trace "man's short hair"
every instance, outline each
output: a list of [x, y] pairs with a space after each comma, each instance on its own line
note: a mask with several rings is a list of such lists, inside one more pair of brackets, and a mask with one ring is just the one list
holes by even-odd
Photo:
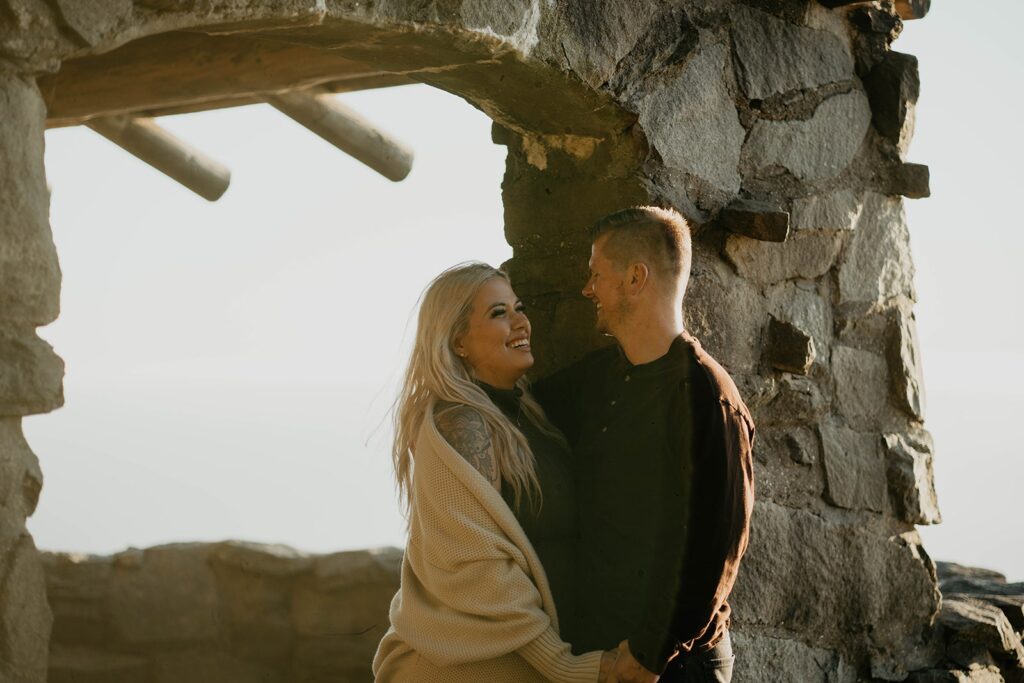
[[690, 273], [692, 258], [692, 245], [690, 227], [685, 218], [676, 209], [651, 206], [638, 206], [614, 212], [598, 220], [591, 229], [591, 241], [595, 242], [602, 237], [607, 237], [603, 247], [603, 252], [617, 268], [623, 269], [636, 262], [644, 262], [660, 278], [668, 282], [678, 282], [681, 294], [685, 289]]

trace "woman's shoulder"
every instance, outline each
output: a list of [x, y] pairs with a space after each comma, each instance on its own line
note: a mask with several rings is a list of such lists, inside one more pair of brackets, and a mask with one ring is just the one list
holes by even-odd
[[498, 469], [489, 430], [480, 411], [473, 407], [465, 404], [438, 400], [433, 407], [433, 418], [438, 431], [448, 444], [489, 481], [494, 482], [498, 480]]

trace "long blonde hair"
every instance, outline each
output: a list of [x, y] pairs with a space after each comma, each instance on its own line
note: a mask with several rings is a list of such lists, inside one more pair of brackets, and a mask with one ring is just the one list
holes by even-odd
[[[481, 262], [467, 262], [449, 268], [433, 279], [422, 294], [414, 345], [394, 411], [394, 442], [392, 454], [398, 487], [403, 503], [408, 507], [412, 496], [411, 484], [415, 441], [424, 420], [431, 417], [437, 401], [466, 405], [476, 410], [482, 417], [490, 436], [501, 481], [508, 483], [513, 491], [515, 508], [519, 506], [525, 492], [539, 506], [540, 489], [535, 470], [535, 460], [526, 439], [473, 380], [470, 367], [454, 350], [455, 341], [467, 331], [474, 299], [481, 286], [494, 277], [509, 279], [505, 273]], [[522, 391], [521, 404], [523, 413], [543, 431], [564, 440], [547, 420], [541, 408], [527, 391], [528, 383], [524, 375], [516, 384]]]

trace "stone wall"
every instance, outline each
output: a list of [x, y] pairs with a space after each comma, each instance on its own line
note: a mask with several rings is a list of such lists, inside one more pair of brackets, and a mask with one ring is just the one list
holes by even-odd
[[286, 547], [229, 542], [214, 544], [177, 544], [141, 550], [130, 549], [111, 557], [43, 553], [47, 589], [54, 614], [49, 683], [266, 683], [362, 681], [371, 680], [370, 664], [377, 644], [387, 628], [389, 602], [397, 588], [402, 553], [395, 549], [347, 552], [321, 556], [306, 556]]
[[[42, 680], [49, 617], [36, 555], [23, 525], [39, 491], [40, 473], [18, 430], [19, 416], [59, 406], [61, 363], [33, 331], [56, 317], [59, 273], [47, 223], [41, 148], [46, 112], [94, 112], [200, 109], [257, 97], [300, 62], [330, 78], [330, 55], [456, 92], [494, 118], [494, 141], [509, 148], [504, 182], [505, 234], [515, 253], [508, 266], [518, 289], [530, 302], [543, 372], [567, 363], [596, 344], [591, 307], [580, 295], [587, 257], [586, 225], [606, 212], [634, 203], [669, 202], [697, 224], [694, 269], [685, 311], [687, 325], [736, 378], [759, 426], [755, 453], [758, 494], [751, 547], [733, 599], [741, 680], [808, 681], [898, 680], [938, 662], [933, 625], [939, 602], [935, 571], [913, 527], [938, 521], [913, 312], [913, 270], [902, 198], [927, 195], [927, 168], [905, 162], [918, 88], [915, 58], [890, 51], [901, 24], [889, 0], [830, 9], [809, 0], [609, 0], [501, 0], [287, 0], [146, 0], [88, 3], [59, 0], [0, 0], [0, 183], [0, 404], [5, 425], [0, 445], [4, 476], [0, 662], [22, 680]], [[157, 619], [172, 629], [177, 586], [143, 580], [134, 588], [170, 611]], [[221, 78], [185, 79], [169, 100], [175, 74], [188, 74], [197, 40], [206, 64], [235, 69]], [[228, 35], [243, 36], [256, 60], [226, 60]], [[222, 646], [209, 662], [235, 656], [211, 624], [208, 641]], [[123, 570], [97, 561], [98, 573]]]

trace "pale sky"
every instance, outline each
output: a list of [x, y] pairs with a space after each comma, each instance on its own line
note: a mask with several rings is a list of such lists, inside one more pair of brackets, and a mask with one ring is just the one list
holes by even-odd
[[[30, 528], [40, 548], [104, 553], [174, 541], [235, 539], [284, 543], [312, 553], [405, 543], [391, 476], [388, 411], [407, 353], [415, 302], [423, 286], [442, 268], [473, 257], [498, 265], [512, 254], [502, 235], [501, 183], [505, 148], [491, 144], [488, 118], [459, 99], [423, 85], [343, 95], [342, 100], [416, 149], [415, 169], [403, 183], [390, 183], [265, 105], [165, 118], [163, 125], [233, 169], [232, 186], [220, 201], [209, 204], [85, 128], [47, 132], [47, 168], [52, 190], [51, 222], [64, 276], [61, 318], [40, 332], [66, 361], [65, 408], [25, 419], [26, 436], [41, 462], [46, 482]], [[1024, 546], [1019, 499], [1024, 470], [1016, 426], [1024, 409], [1024, 318], [1022, 312], [1024, 233], [1016, 204], [1024, 146], [1018, 131], [1024, 51], [1014, 29], [1024, 23], [1024, 9], [1010, 0], [987, 3], [984, 13], [970, 3], [939, 0], [926, 20], [910, 23], [895, 48], [920, 57], [923, 87], [911, 160], [931, 166], [933, 198], [907, 202], [917, 274], [918, 316], [929, 410], [927, 424], [936, 439], [936, 481], [945, 523], [921, 531], [932, 557], [986, 566], [1024, 580]]]

